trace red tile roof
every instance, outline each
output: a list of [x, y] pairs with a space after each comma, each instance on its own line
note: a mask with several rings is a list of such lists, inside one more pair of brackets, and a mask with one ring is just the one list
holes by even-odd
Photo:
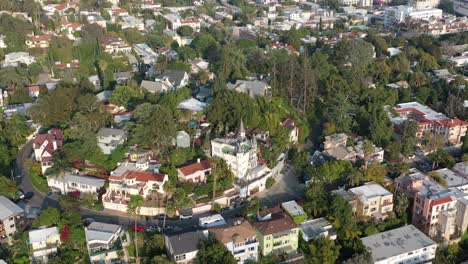
[[447, 203], [452, 201], [453, 200], [449, 197], [443, 197], [445, 198], [441, 198], [437, 200], [435, 200], [432, 202], [432, 206], [434, 206]]
[[[163, 182], [165, 178], [165, 174], [141, 171], [136, 171], [130, 170], [132, 171], [127, 171], [123, 178], [124, 179], [134, 179], [139, 182], [146, 182], [150, 181]], [[120, 177], [112, 177], [111, 175], [110, 179], [123, 179]]]
[[189, 175], [194, 174], [195, 172], [207, 170], [211, 168], [211, 165], [209, 160], [202, 160], [202, 161], [178, 168], [182, 173], [182, 174], [186, 176]]
[[288, 231], [292, 229], [297, 228], [297, 224], [287, 215], [284, 212], [279, 215], [272, 216], [272, 219], [266, 221], [256, 222], [253, 224], [255, 228], [261, 232], [264, 236], [278, 233]]

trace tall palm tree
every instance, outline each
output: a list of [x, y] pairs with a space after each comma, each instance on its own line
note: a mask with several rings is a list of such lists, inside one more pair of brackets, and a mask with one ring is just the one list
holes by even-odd
[[144, 202], [143, 197], [142, 197], [138, 195], [131, 195], [130, 200], [127, 205], [127, 211], [128, 215], [134, 217], [135, 223], [134, 222], [135, 228], [134, 227], [135, 231], [134, 240], [136, 257], [137, 263], [139, 258], [138, 253], [137, 234], [138, 234], [137, 223], [137, 217], [139, 213], [140, 209]]

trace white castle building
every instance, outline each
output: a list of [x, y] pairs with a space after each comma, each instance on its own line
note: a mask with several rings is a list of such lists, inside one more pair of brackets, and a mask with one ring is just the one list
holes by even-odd
[[257, 142], [255, 136], [251, 139], [247, 139], [244, 126], [241, 119], [239, 133], [233, 137], [217, 138], [211, 141], [212, 151], [212, 157], [220, 157], [224, 159], [235, 176], [240, 179], [244, 179], [253, 168], [257, 167], [258, 160], [257, 153]]

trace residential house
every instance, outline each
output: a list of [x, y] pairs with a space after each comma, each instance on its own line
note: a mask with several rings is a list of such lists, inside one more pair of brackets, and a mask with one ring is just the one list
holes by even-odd
[[48, 186], [53, 189], [60, 191], [61, 194], [66, 194], [72, 192], [89, 193], [97, 195], [102, 188], [104, 188], [105, 181], [106, 180], [88, 176], [65, 173], [64, 177], [60, 176], [48, 176], [47, 179]]
[[147, 9], [149, 9], [155, 11], [162, 7], [162, 5], [163, 4], [152, 1], [145, 1], [141, 3], [140, 7], [142, 10]]
[[127, 71], [125, 72], [118, 72], [114, 73], [114, 79], [116, 82], [116, 83], [120, 85], [125, 84], [130, 80], [133, 78], [134, 74], [133, 72]]
[[122, 30], [129, 29], [135, 29], [140, 31], [144, 31], [144, 29], [145, 29], [143, 20], [135, 17], [136, 16], [126, 15], [128, 16], [123, 16], [121, 17], [119, 22], [118, 22], [122, 29]]
[[33, 98], [38, 98], [40, 93], [40, 86], [38, 85], [30, 85], [32, 86], [28, 86], [27, 88], [29, 96]]
[[243, 122], [241, 119], [239, 133], [231, 138], [218, 138], [211, 140], [212, 156], [215, 157], [219, 157], [225, 160], [233, 174], [240, 179], [248, 176], [250, 170], [256, 167], [258, 163], [257, 150], [257, 143], [255, 137], [251, 140], [246, 138]]
[[361, 218], [372, 218], [378, 220], [383, 220], [389, 216], [387, 215], [393, 211], [393, 194], [384, 188], [380, 185], [374, 182], [368, 182], [362, 186], [349, 189], [345, 195], [340, 192], [335, 192], [339, 195], [344, 196], [344, 198], [349, 201], [356, 215]]
[[323, 237], [327, 238], [331, 240], [336, 240], [337, 237], [336, 232], [333, 228], [332, 224], [324, 217], [316, 219], [303, 221], [300, 225], [300, 230], [304, 241], [309, 242], [314, 239], [319, 239], [317, 238]]
[[285, 213], [278, 207], [275, 208], [267, 209], [260, 211], [258, 221], [253, 223], [253, 225], [256, 230], [260, 248], [262, 255], [267, 256], [265, 255], [280, 253], [292, 253], [296, 251], [298, 247], [298, 243], [299, 229], [296, 223]]
[[243, 264], [248, 261], [258, 261], [258, 251], [259, 243], [257, 239], [257, 235], [255, 230], [249, 222], [244, 219], [240, 219], [235, 221], [233, 225], [216, 227], [209, 229], [209, 233], [215, 237], [219, 241], [226, 246], [226, 247], [233, 255], [239, 264]]
[[171, 90], [175, 90], [184, 87], [188, 84], [189, 76], [185, 71], [181, 70], [164, 70], [163, 72], [157, 75], [156, 76], [155, 80], [157, 81], [161, 81], [166, 82], [168, 86], [172, 87]]
[[96, 91], [97, 91], [101, 90], [102, 86], [101, 88], [101, 83], [98, 75], [94, 75], [89, 77], [88, 78], [89, 82], [93, 85]]
[[106, 29], [107, 27], [107, 21], [98, 13], [91, 13], [86, 16], [86, 19], [89, 24], [95, 24], [101, 27], [101, 28]]
[[207, 177], [210, 175], [211, 171], [211, 164], [209, 160], [203, 160], [197, 159], [197, 161], [198, 162], [187, 165], [181, 166], [177, 168], [179, 182], [180, 181], [184, 182], [203, 183], [207, 181]]
[[287, 118], [283, 121], [282, 121], [280, 125], [286, 128], [289, 132], [289, 141], [292, 143], [297, 143], [299, 139], [299, 127], [295, 126], [295, 122], [294, 120], [290, 118]]
[[140, 195], [145, 198], [151, 196], [155, 192], [162, 194], [164, 194], [164, 183], [166, 183], [168, 179], [167, 174], [158, 173], [154, 172], [133, 170], [129, 170], [122, 176], [109, 176], [109, 181], [108, 194], [116, 198], [125, 200], [129, 199], [131, 195]]
[[186, 132], [182, 130], [183, 131], [177, 131], [176, 134], [176, 146], [179, 148], [187, 148], [191, 146], [190, 141], [190, 135]]
[[122, 19], [125, 17], [129, 16], [129, 15], [128, 11], [122, 8], [107, 8], [104, 10], [106, 10], [111, 18], [112, 23], [114, 23], [118, 22], [118, 19]]
[[120, 259], [118, 252], [122, 250], [122, 246], [121, 237], [124, 233], [122, 226], [107, 223], [97, 222], [92, 222], [89, 226], [85, 227], [85, 234], [88, 253], [91, 263], [112, 263], [112, 261]]
[[3, 62], [2, 63], [2, 67], [17, 67], [21, 64], [29, 65], [33, 63], [35, 63], [35, 58], [32, 56], [27, 52], [14, 52], [6, 54], [5, 53], [5, 58]]
[[61, 240], [59, 232], [57, 227], [48, 227], [50, 228], [37, 229], [29, 231], [29, 242], [31, 251], [32, 259], [35, 261], [47, 263], [48, 257], [52, 255], [57, 253], [57, 247], [61, 244]]
[[205, 110], [208, 106], [208, 104], [200, 101], [194, 98], [189, 98], [180, 102], [178, 106], [176, 107], [179, 109], [195, 112], [201, 112]]
[[358, 140], [354, 145], [348, 146], [348, 142], [349, 136], [343, 133], [336, 134], [336, 133], [325, 137], [323, 154], [329, 157], [339, 160], [347, 160], [353, 162], [359, 160], [363, 160], [367, 159], [367, 162], [371, 162], [375, 161], [380, 163], [383, 162], [384, 154], [384, 149], [380, 148], [373, 145], [373, 151], [370, 155], [366, 157], [364, 153], [364, 141]]
[[300, 224], [305, 220], [307, 219], [307, 215], [302, 208], [296, 201], [292, 200], [291, 201], [285, 202], [281, 204], [281, 208], [294, 220], [296, 224]]
[[198, 32], [200, 29], [200, 22], [195, 18], [186, 18], [184, 19], [180, 17], [180, 16], [176, 14], [171, 13], [169, 14], [163, 15], [167, 22], [166, 24], [167, 28], [173, 31], [177, 31], [177, 29], [183, 26], [187, 26], [192, 28], [194, 31]]
[[402, 227], [361, 238], [362, 243], [372, 256], [372, 263], [378, 264], [401, 263], [431, 263], [435, 256], [436, 255], [437, 243], [433, 241], [413, 225], [407, 225]]
[[122, 54], [130, 53], [131, 51], [131, 46], [118, 36], [114, 35], [106, 35], [102, 41], [103, 51], [112, 54], [117, 54], [124, 53]]
[[398, 82], [386, 84], [386, 87], [397, 89], [403, 89], [410, 88], [410, 86], [407, 81], [400, 81]]
[[5, 42], [6, 36], [4, 35], [0, 35], [0, 49], [5, 49], [7, 48], [7, 44]]
[[46, 34], [42, 35], [32, 35], [27, 37], [25, 42], [29, 49], [30, 48], [49, 48], [50, 46], [50, 42], [52, 38], [52, 35]]
[[145, 65], [156, 65], [157, 60], [158, 56], [157, 53], [152, 50], [147, 44], [143, 43], [141, 44], [135, 44], [134, 43], [133, 48], [140, 61]]
[[198, 252], [200, 242], [206, 239], [206, 235], [201, 231], [194, 231], [185, 233], [182, 234], [169, 236], [165, 235], [165, 243], [168, 256], [174, 261], [178, 264], [188, 264], [193, 262]]
[[179, 35], [176, 31], [173, 31], [169, 29], [165, 29], [164, 31], [163, 29], [163, 34], [171, 38], [172, 40], [177, 42], [179, 46], [180, 47], [188, 45], [190, 45], [193, 40], [194, 39], [190, 36], [183, 36]]
[[80, 23], [76, 22], [64, 22], [61, 27], [61, 32], [62, 32], [66, 35], [68, 39], [73, 40], [77, 39], [77, 37], [75, 36], [78, 31], [79, 33], [84, 25]]
[[167, 84], [166, 82], [162, 81], [152, 81], [142, 80], [140, 87], [141, 88], [151, 93], [165, 93], [173, 89], [172, 88], [172, 87], [168, 85]]
[[246, 80], [236, 80], [235, 84], [229, 83], [227, 84], [226, 88], [230, 90], [234, 90], [241, 93], [245, 93], [249, 95], [249, 96], [253, 98], [257, 96], [270, 96], [271, 94], [271, 87], [267, 84], [264, 82], [257, 80], [250, 81]]
[[127, 138], [126, 132], [125, 131], [121, 129], [109, 128], [102, 128], [98, 131], [97, 136], [97, 142], [98, 146], [104, 154], [111, 154], [114, 149], [125, 142]]
[[452, 119], [441, 113], [436, 112], [428, 107], [416, 102], [410, 102], [408, 103], [402, 103], [397, 105], [393, 110], [398, 116], [391, 115], [390, 121], [397, 126], [400, 126], [404, 121], [409, 120], [415, 121], [418, 125], [418, 129], [416, 133], [416, 138], [422, 138], [425, 133], [440, 135], [448, 144], [459, 144], [466, 133], [468, 126], [468, 122], [456, 118]]
[[210, 79], [213, 78], [213, 74], [208, 73], [210, 72], [209, 66], [210, 66], [209, 62], [201, 58], [195, 58], [197, 59], [189, 60], [189, 62], [191, 66], [191, 72], [192, 74], [196, 74], [203, 71], [206, 72], [210, 75]]
[[46, 134], [41, 134], [35, 137], [33, 141], [33, 145], [34, 155], [36, 161], [40, 162], [41, 166], [41, 170], [44, 175], [45, 171], [53, 165], [53, 156], [56, 150], [62, 147], [63, 143], [63, 131], [56, 128], [54, 128], [49, 130]]
[[22, 225], [25, 214], [23, 209], [4, 196], [0, 194], [0, 243], [11, 243], [12, 238], [17, 231], [20, 226]]

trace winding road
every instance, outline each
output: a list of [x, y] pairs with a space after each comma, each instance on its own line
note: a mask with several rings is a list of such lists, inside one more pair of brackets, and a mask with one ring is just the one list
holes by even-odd
[[[14, 174], [22, 176], [17, 178], [18, 186], [25, 192], [33, 192], [34, 196], [26, 203], [31, 207], [43, 210], [49, 207], [60, 209], [57, 195], [53, 196], [46, 195], [36, 189], [32, 184], [29, 177], [27, 169], [24, 165], [24, 161], [31, 157], [33, 151], [32, 146], [32, 139], [20, 148], [18, 152], [14, 169]], [[276, 183], [271, 189], [266, 192], [261, 193], [257, 195], [265, 206], [271, 207], [276, 205], [281, 202], [300, 199], [304, 198], [304, 185], [298, 181], [293, 169], [284, 169], [285, 173], [278, 175], [275, 179]], [[124, 213], [110, 210], [98, 211], [87, 209], [83, 207], [79, 209], [82, 216], [89, 217], [101, 222], [130, 226], [134, 223], [135, 219], [128, 216]], [[167, 219], [164, 225], [172, 227], [178, 231], [188, 231], [198, 229], [198, 217], [205, 215], [199, 215], [191, 219], [179, 220]], [[221, 214], [226, 219], [230, 219], [238, 217], [247, 205], [242, 205], [235, 208], [224, 210]], [[154, 220], [141, 217], [137, 219], [139, 224], [148, 225], [155, 225], [162, 226], [162, 220]]]

